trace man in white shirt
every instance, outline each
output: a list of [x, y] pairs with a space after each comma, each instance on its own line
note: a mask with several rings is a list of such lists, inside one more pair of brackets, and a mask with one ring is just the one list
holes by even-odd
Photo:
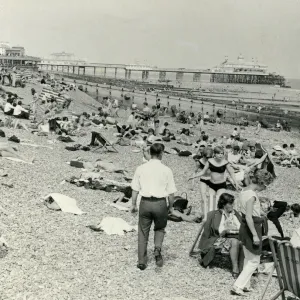
[[159, 143], [154, 143], [150, 148], [151, 159], [147, 162], [137, 168], [133, 178], [131, 186], [133, 190], [132, 197], [132, 213], [137, 212], [136, 200], [139, 194], [141, 197], [141, 201], [139, 209], [138, 242], [138, 263], [137, 267], [141, 270], [146, 269], [147, 257], [147, 247], [150, 229], [153, 221], [154, 221], [154, 243], [155, 247], [154, 252], [156, 262], [157, 267], [163, 267], [163, 259], [161, 254], [161, 250], [167, 224], [168, 214], [168, 210], [167, 197], [169, 201], [170, 212], [172, 212], [174, 199], [174, 194], [176, 191], [172, 170], [161, 163], [162, 156], [164, 151], [164, 145]]
[[12, 104], [13, 102], [11, 98], [8, 98], [4, 108], [4, 114], [7, 115], [13, 115], [14, 111], [14, 106]]
[[16, 107], [14, 109], [13, 115], [18, 118], [29, 119], [29, 111], [23, 108], [22, 106], [22, 102], [20, 101], [18, 101], [18, 103]]

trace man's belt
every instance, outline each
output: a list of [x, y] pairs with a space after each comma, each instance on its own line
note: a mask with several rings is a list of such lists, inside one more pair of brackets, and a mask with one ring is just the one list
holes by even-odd
[[141, 199], [141, 200], [150, 201], [157, 201], [166, 200], [166, 197], [156, 197], [150, 196], [152, 197], [146, 197], [142, 196]]

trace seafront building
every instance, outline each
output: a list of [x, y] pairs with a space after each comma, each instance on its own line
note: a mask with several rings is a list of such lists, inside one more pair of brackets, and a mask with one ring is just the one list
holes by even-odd
[[20, 68], [29, 68], [36, 69], [36, 71], [38, 67], [38, 63], [40, 63], [40, 58], [26, 55], [25, 48], [21, 46], [17, 46], [11, 47], [9, 43], [7, 42], [0, 42], [0, 66], [3, 67], [12, 67], [16, 66]]
[[74, 54], [72, 53], [60, 52], [58, 53], [52, 53], [48, 58], [44, 58], [41, 60], [41, 64], [60, 65], [64, 65], [68, 66], [73, 65], [77, 66], [80, 65], [85, 65], [86, 63], [86, 61], [85, 60], [76, 58]]
[[236, 61], [229, 61], [227, 56], [225, 59], [225, 61], [218, 66], [212, 69], [213, 74], [211, 76], [210, 81], [216, 83], [226, 83], [249, 84], [267, 84], [274, 85], [285, 86], [285, 77], [281, 76], [274, 73], [268, 73], [268, 69], [267, 65], [259, 63], [253, 59], [251, 62], [245, 60], [241, 54]]

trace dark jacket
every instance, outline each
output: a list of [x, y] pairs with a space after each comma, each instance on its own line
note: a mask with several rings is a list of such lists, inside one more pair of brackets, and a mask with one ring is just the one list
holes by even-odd
[[[213, 260], [215, 253], [213, 245], [220, 236], [220, 234], [218, 230], [219, 228], [222, 216], [222, 211], [220, 210], [216, 210], [209, 212], [207, 215], [207, 219], [204, 225], [202, 234], [200, 239], [199, 246], [199, 250], [200, 248], [202, 255], [203, 253], [203, 264], [205, 267]], [[241, 223], [242, 218], [240, 214], [236, 211], [235, 210], [235, 215]]]

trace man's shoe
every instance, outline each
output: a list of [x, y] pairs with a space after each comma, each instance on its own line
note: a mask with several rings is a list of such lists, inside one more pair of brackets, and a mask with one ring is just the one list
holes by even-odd
[[145, 265], [147, 264], [138, 264], [137, 267], [138, 268], [143, 271], [144, 270], [145, 270], [147, 266]]
[[156, 263], [156, 264], [158, 267], [162, 267], [163, 265], [163, 259], [161, 253], [161, 249], [157, 248], [155, 248], [154, 252]]

